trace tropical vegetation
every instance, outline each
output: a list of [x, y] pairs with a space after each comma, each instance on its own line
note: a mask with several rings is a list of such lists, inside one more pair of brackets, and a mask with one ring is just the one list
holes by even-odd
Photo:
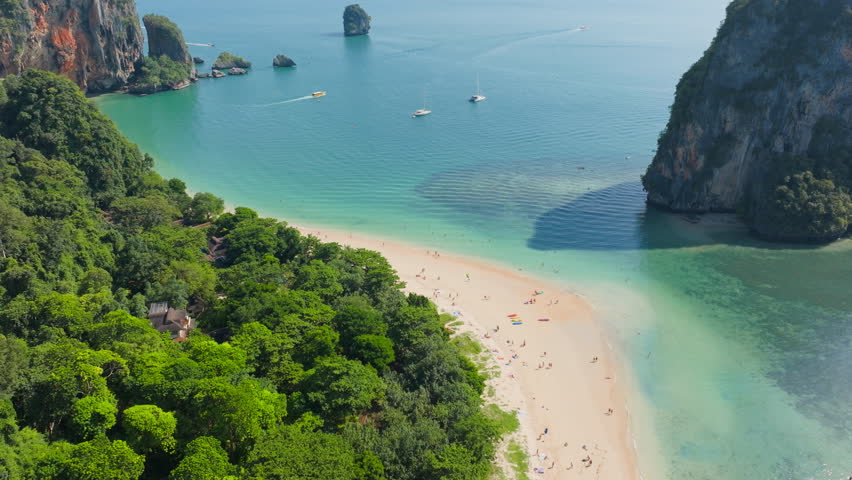
[[[163, 179], [151, 169], [151, 159], [126, 140], [68, 79], [32, 69], [4, 81], [0, 98], [0, 365], [0, 478], [45, 480], [226, 479], [406, 480], [487, 478], [502, 424], [482, 408], [483, 377], [449, 338], [445, 318], [426, 297], [405, 293], [396, 272], [379, 253], [324, 242], [242, 206], [224, 214], [222, 200], [203, 192], [190, 197], [180, 179]], [[185, 338], [158, 332], [147, 319], [149, 305], [158, 301], [189, 311], [198, 324]]]
[[145, 56], [132, 81], [131, 90], [152, 93], [163, 90], [168, 90], [176, 87], [189, 80], [192, 67], [187, 64], [175, 61], [164, 54], [158, 57]]

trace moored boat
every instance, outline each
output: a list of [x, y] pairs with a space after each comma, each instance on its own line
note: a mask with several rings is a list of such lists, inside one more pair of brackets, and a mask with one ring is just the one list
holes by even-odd
[[475, 103], [483, 101], [487, 98], [481, 94], [479, 82], [479, 76], [477, 73], [476, 93], [469, 98], [469, 102]]

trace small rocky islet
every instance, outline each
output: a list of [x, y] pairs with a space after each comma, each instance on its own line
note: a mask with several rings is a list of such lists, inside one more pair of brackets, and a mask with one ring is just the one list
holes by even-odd
[[343, 14], [343, 28], [345, 36], [355, 36], [364, 35], [369, 34], [371, 18], [363, 8], [358, 4], [353, 4], [346, 7]]
[[252, 67], [252, 63], [239, 56], [233, 54], [224, 50], [216, 59], [212, 66], [213, 69], [224, 70], [234, 68], [247, 69]]
[[198, 78], [194, 60], [190, 54], [182, 33], [175, 23], [166, 17], [150, 14], [143, 17], [143, 22], [147, 31], [149, 51], [147, 56], [142, 59], [141, 66], [130, 79], [128, 89], [129, 93], [142, 94], [148, 94], [168, 90], [175, 90], [185, 88]]
[[297, 64], [290, 58], [283, 54], [279, 54], [274, 57], [273, 62], [273, 67], [293, 67]]

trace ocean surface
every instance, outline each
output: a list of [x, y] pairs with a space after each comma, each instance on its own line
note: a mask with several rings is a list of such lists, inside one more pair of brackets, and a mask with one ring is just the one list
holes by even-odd
[[[215, 47], [191, 46], [192, 53], [211, 63], [222, 49], [245, 57], [256, 64], [246, 76], [201, 81], [187, 89], [144, 97], [109, 95], [96, 100], [126, 135], [154, 157], [159, 173], [184, 179], [193, 190], [214, 192], [232, 205], [245, 205], [295, 223], [375, 234], [495, 261], [560, 282], [568, 290], [587, 296], [610, 328], [632, 378], [632, 427], [646, 479], [845, 479], [852, 474], [852, 343], [852, 241], [819, 248], [770, 245], [749, 238], [744, 228], [729, 217], [706, 217], [699, 223], [646, 208], [639, 178], [653, 155], [679, 77], [709, 44], [724, 14], [725, 0], [500, 0], [364, 1], [374, 25], [369, 37], [342, 37], [341, 16], [345, 3], [201, 0], [139, 0], [140, 12], [166, 14], [180, 25], [188, 43], [215, 43]], [[295, 69], [272, 69], [272, 57], [282, 52], [299, 63]], [[477, 75], [486, 101], [476, 105], [465, 101], [475, 91]], [[425, 105], [435, 113], [413, 120], [411, 113]], [[329, 91], [321, 100], [303, 98], [318, 89]]]

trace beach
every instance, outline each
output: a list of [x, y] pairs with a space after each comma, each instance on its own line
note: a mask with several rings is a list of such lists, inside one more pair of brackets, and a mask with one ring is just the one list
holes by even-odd
[[593, 309], [585, 300], [561, 287], [477, 260], [361, 235], [316, 228], [297, 227], [304, 234], [315, 235], [323, 241], [378, 251], [388, 259], [405, 285], [405, 290], [431, 298], [442, 312], [451, 313], [464, 323], [452, 327], [457, 334], [469, 333], [481, 343], [500, 370], [487, 384], [494, 387], [494, 402], [507, 411], [517, 411], [521, 426], [519, 433], [529, 456], [530, 478], [561, 479], [590, 478], [605, 480], [628, 480], [640, 478], [636, 454], [629, 437], [630, 420], [626, 406], [625, 385], [620, 376], [619, 360], [607, 341], [604, 328]]

